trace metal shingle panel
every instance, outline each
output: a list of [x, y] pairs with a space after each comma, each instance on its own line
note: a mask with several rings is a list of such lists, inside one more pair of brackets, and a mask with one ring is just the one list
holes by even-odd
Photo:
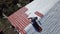
[[[24, 33], [23, 31], [24, 31], [24, 28], [30, 23], [30, 20], [27, 18], [27, 14], [25, 14], [25, 11], [27, 11], [27, 8], [26, 7], [24, 7], [20, 9], [8, 17], [8, 20], [9, 20], [13, 26], [15, 26], [18, 31], [22, 31], [21, 33], [23, 34]], [[23, 33], [22, 33], [23, 32]]]

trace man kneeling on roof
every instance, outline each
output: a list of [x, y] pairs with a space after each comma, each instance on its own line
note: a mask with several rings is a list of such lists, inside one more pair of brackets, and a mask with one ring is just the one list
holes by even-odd
[[42, 30], [42, 29], [38, 24], [36, 20], [39, 18], [36, 17], [32, 17], [34, 18], [28, 18], [32, 20], [30, 21], [34, 23], [32, 24], [35, 29], [39, 32], [43, 31]]

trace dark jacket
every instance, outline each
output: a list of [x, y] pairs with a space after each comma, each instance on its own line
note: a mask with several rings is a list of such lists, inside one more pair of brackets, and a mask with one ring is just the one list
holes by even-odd
[[37, 17], [35, 17], [31, 19], [33, 21], [30, 21], [34, 23], [32, 24], [35, 29], [39, 32], [43, 31], [42, 30], [42, 29], [38, 24], [36, 21], [37, 19]]

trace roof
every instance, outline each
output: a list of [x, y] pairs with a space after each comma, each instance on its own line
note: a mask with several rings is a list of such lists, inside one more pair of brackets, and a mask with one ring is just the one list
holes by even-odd
[[[46, 15], [46, 13], [50, 12], [47, 10], [49, 10], [59, 1], [57, 0], [52, 0], [54, 1], [50, 0], [35, 0], [29, 4], [18, 10], [14, 13], [8, 17], [8, 19], [11, 23], [14, 27], [15, 26], [16, 29], [20, 31], [18, 32], [21, 32], [21, 34], [26, 34], [25, 28], [30, 25], [31, 22], [32, 21], [27, 18], [31, 17], [38, 17], [39, 19], [44, 16]], [[32, 31], [29, 27], [29, 30], [31, 30], [30, 33], [28, 31], [27, 33], [30, 34], [34, 32], [39, 34], [41, 33], [36, 32], [33, 27], [33, 26], [30, 27], [33, 29], [33, 32], [31, 32]], [[49, 4], [49, 2], [50, 2], [50, 3]], [[37, 7], [37, 5], [38, 5], [38, 6]]]

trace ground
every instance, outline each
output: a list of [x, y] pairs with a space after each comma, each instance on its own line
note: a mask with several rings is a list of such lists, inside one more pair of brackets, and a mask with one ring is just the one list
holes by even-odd
[[14, 28], [10, 28], [11, 25], [7, 19], [1, 19], [0, 22], [0, 29], [2, 29], [4, 33], [5, 34], [19, 34], [12, 29]]

